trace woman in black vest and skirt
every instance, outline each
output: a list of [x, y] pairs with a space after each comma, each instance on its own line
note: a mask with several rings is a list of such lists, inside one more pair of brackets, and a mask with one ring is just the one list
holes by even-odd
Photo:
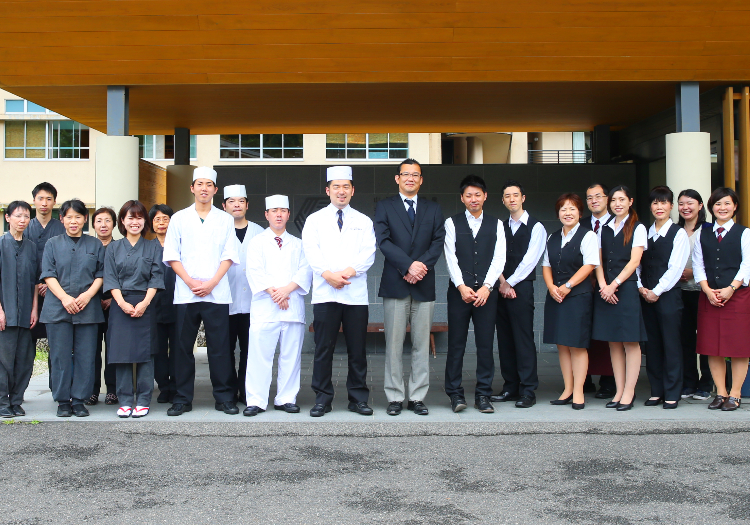
[[624, 186], [618, 186], [609, 191], [608, 206], [613, 216], [602, 229], [599, 238], [601, 265], [595, 270], [600, 290], [594, 301], [594, 309], [592, 338], [609, 342], [611, 356], [617, 391], [613, 399], [606, 407], [624, 411], [632, 408], [635, 397], [634, 391], [640, 370], [641, 360], [640, 341], [646, 341], [647, 337], [641, 311], [636, 274], [647, 240], [647, 230], [638, 220], [630, 190]]
[[543, 262], [543, 275], [548, 291], [544, 309], [544, 344], [557, 344], [565, 388], [559, 399], [550, 401], [554, 405], [563, 405], [572, 402], [573, 409], [579, 410], [585, 407], [583, 388], [588, 368], [588, 356], [587, 349], [591, 337], [592, 301], [593, 289], [589, 275], [599, 264], [598, 240], [595, 233], [580, 226], [580, 216], [584, 208], [583, 200], [575, 193], [566, 193], [557, 200], [556, 209], [563, 228], [549, 236]]
[[[719, 188], [712, 193], [707, 205], [714, 218], [713, 228], [702, 228], [692, 256], [694, 277], [704, 293], [700, 297], [697, 334], [697, 353], [707, 355], [717, 394], [707, 408], [714, 410], [733, 411], [741, 405], [741, 388], [747, 374], [750, 355], [750, 322], [750, 291], [747, 286], [750, 275], [750, 230], [732, 221], [738, 206], [738, 196], [731, 188]], [[727, 391], [725, 358], [731, 358], [732, 382], [731, 392]]]
[[673, 223], [670, 217], [673, 207], [673, 193], [667, 186], [657, 186], [650, 191], [651, 211], [655, 221], [649, 229], [647, 246], [641, 260], [638, 285], [642, 300], [642, 311], [648, 337], [645, 347], [646, 355], [646, 366], [651, 388], [651, 396], [644, 404], [648, 406], [657, 406], [663, 402], [663, 409], [675, 409], [681, 396], [683, 367], [681, 336], [681, 325], [683, 306], [681, 289], [678, 284], [690, 254], [688, 237], [684, 229]]

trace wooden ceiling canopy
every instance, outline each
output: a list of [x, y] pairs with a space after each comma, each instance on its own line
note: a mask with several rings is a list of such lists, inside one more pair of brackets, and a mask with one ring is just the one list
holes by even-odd
[[253, 132], [469, 131], [528, 130], [582, 130], [603, 122], [622, 127], [674, 104], [674, 83], [700, 80], [702, 88], [750, 80], [750, 1], [741, 0], [543, 0], [527, 3], [508, 0], [252, 0], [25, 0], [0, 2], [0, 84], [2, 88], [102, 131], [106, 126], [106, 85], [130, 86], [131, 133], [171, 133], [175, 127], [189, 127], [194, 134]]

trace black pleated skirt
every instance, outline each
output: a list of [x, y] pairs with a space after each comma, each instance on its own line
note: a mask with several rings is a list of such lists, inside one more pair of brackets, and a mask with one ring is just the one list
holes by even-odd
[[597, 291], [594, 295], [594, 308], [592, 338], [598, 340], [610, 342], [638, 342], [647, 341], [647, 336], [641, 310], [640, 298], [636, 280], [624, 282], [619, 288], [616, 294], [619, 303], [613, 305], [603, 300]]
[[579, 348], [587, 348], [591, 339], [592, 319], [592, 293], [584, 293], [573, 296], [567, 296], [561, 304], [556, 301], [547, 293], [544, 309], [544, 322], [543, 343], [548, 344], [553, 344]]

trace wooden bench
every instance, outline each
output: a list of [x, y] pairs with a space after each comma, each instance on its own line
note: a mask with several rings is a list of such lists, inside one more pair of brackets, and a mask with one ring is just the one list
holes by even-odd
[[[436, 347], [434, 337], [434, 333], [447, 332], [448, 330], [448, 322], [436, 322], [432, 324], [430, 331], [430, 350], [434, 358], [436, 358]], [[368, 323], [367, 328], [367, 333], [384, 333], [384, 323]], [[313, 324], [309, 324], [309, 332], [314, 332]], [[410, 325], [407, 325], [406, 331], [410, 333]], [[341, 327], [338, 332], [343, 332], [343, 327]]]

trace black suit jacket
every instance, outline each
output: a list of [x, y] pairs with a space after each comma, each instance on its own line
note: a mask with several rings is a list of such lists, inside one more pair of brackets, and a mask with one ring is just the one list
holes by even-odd
[[[445, 233], [444, 226], [445, 221], [440, 205], [425, 198], [418, 198], [414, 228], [412, 227], [400, 194], [378, 202], [375, 213], [374, 226], [377, 243], [385, 258], [379, 293], [379, 297], [392, 298], [405, 298], [411, 295], [414, 300], [424, 302], [436, 300], [434, 267], [443, 251]], [[403, 278], [408, 272], [409, 268], [414, 261], [420, 261], [428, 267], [428, 274], [414, 285], [410, 284]]]

